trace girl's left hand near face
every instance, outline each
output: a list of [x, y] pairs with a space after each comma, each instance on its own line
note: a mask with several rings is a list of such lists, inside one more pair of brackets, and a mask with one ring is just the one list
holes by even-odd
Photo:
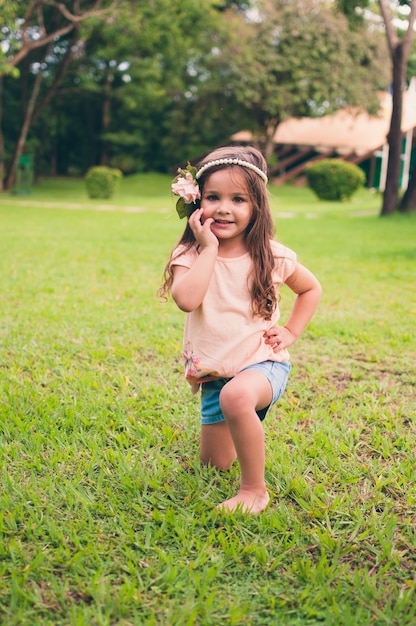
[[283, 326], [274, 326], [269, 329], [265, 332], [263, 336], [266, 344], [270, 345], [275, 353], [288, 347], [294, 343], [297, 339], [292, 333], [289, 329]]

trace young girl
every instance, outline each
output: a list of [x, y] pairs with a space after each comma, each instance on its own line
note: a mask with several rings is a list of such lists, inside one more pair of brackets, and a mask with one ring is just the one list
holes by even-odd
[[[227, 511], [240, 510], [254, 514], [263, 511], [270, 500], [265, 481], [265, 448], [262, 421], [270, 408], [282, 396], [290, 370], [288, 347], [298, 339], [315, 312], [321, 293], [320, 284], [310, 271], [298, 263], [294, 252], [273, 240], [273, 223], [267, 195], [267, 167], [263, 156], [254, 147], [220, 147], [204, 158], [197, 169], [190, 166], [180, 171], [172, 186], [173, 193], [180, 196], [177, 207], [180, 216], [189, 215], [186, 228], [165, 269], [165, 281], [160, 291], [163, 296], [170, 292], [177, 306], [186, 313], [184, 340], [185, 375], [194, 392], [201, 390], [201, 429], [200, 456], [205, 464], [226, 470], [237, 457], [240, 466], [241, 478], [239, 493], [217, 506]], [[278, 290], [283, 282], [297, 295], [291, 314], [285, 325], [279, 325]]]

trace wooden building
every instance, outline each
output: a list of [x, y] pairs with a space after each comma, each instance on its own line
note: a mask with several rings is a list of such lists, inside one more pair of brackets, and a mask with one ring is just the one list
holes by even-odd
[[[365, 112], [349, 109], [342, 109], [333, 114], [318, 118], [295, 118], [286, 120], [279, 125], [274, 138], [275, 150], [277, 164], [270, 168], [270, 178], [277, 184], [289, 181], [299, 184], [305, 184], [304, 170], [307, 164], [323, 158], [339, 158], [360, 165], [366, 173], [368, 186], [375, 189], [384, 190], [386, 176], [388, 153], [387, 135], [389, 130], [392, 108], [392, 98], [390, 93], [380, 93], [380, 111], [378, 116], [371, 116]], [[403, 145], [400, 184], [402, 189], [407, 188], [409, 173], [416, 159], [416, 78], [413, 78], [408, 89], [404, 94], [402, 124]], [[247, 131], [241, 131], [232, 136], [233, 143], [251, 143], [252, 135]]]

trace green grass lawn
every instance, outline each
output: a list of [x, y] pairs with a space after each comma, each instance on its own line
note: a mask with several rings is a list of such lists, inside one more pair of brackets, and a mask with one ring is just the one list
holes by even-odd
[[[416, 622], [416, 491], [415, 480], [416, 408], [416, 216], [377, 217], [381, 198], [363, 189], [350, 203], [319, 203], [307, 189], [276, 187], [271, 192], [278, 235], [319, 278], [325, 290], [317, 315], [292, 351], [293, 372], [285, 397], [266, 419], [267, 462], [266, 475], [272, 498], [271, 506], [261, 516], [224, 515], [214, 510], [215, 504], [235, 494], [239, 477], [238, 466], [225, 473], [200, 466], [198, 402], [184, 382], [180, 354], [184, 316], [171, 302], [159, 303], [156, 294], [165, 262], [182, 229], [169, 193], [170, 177], [150, 174], [123, 179], [120, 191], [110, 201], [88, 201], [82, 181], [42, 180], [29, 196], [0, 195], [1, 300], [0, 305], [0, 450], [2, 481], [0, 496], [0, 623], [7, 625], [253, 625], [414, 626]], [[283, 289], [281, 305], [283, 319], [292, 305], [291, 292]]]

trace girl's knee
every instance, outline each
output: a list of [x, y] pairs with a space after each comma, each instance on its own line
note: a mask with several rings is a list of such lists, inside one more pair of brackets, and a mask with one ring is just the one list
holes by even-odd
[[214, 424], [202, 426], [200, 446], [200, 458], [205, 465], [221, 469], [228, 469], [236, 458], [236, 450], [230, 432], [226, 423], [223, 421]]
[[251, 407], [252, 401], [249, 394], [245, 390], [243, 387], [235, 385], [225, 385], [221, 391], [219, 398], [221, 409], [223, 413], [228, 419], [239, 415], [242, 411], [246, 411], [248, 407]]
[[212, 467], [221, 470], [228, 470], [236, 459], [236, 455], [233, 453], [231, 454], [223, 453], [220, 451], [210, 455], [206, 455], [201, 453], [200, 457], [203, 464], [208, 467]]

